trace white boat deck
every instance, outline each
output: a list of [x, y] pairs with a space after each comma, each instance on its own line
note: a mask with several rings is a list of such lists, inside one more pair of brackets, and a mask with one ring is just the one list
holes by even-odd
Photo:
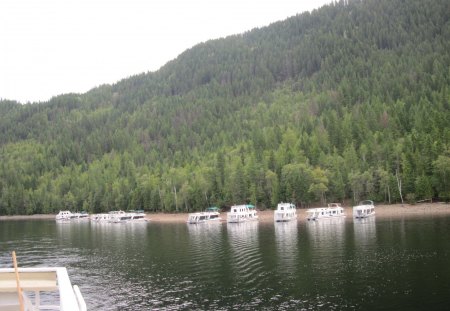
[[[55, 268], [18, 268], [20, 286], [22, 290], [24, 301], [25, 311], [44, 310], [79, 311], [86, 311], [87, 308], [83, 298], [77, 286], [72, 287], [66, 268], [60, 267]], [[0, 268], [0, 310], [4, 311], [9, 310], [20, 310], [17, 288], [15, 269], [11, 268]], [[45, 305], [41, 304], [41, 292], [57, 292], [60, 300], [54, 301], [52, 305]]]

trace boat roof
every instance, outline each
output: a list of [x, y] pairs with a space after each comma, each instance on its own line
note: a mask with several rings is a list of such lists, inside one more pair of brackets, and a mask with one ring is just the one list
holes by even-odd
[[311, 208], [307, 210], [307, 212], [311, 212], [325, 210], [329, 209], [324, 207], [320, 207], [318, 208]]
[[218, 212], [220, 209], [218, 207], [214, 206], [213, 207], [209, 207], [205, 210], [207, 211]]
[[364, 201], [360, 201], [358, 205], [372, 205], [375, 203], [371, 200], [362, 200]]
[[278, 203], [278, 206], [286, 206], [295, 205], [293, 203], [289, 203], [285, 202], [287, 203], [283, 202]]
[[255, 208], [255, 206], [251, 204], [243, 204], [241, 205], [234, 205], [230, 208], [237, 207], [245, 207], [250, 209]]

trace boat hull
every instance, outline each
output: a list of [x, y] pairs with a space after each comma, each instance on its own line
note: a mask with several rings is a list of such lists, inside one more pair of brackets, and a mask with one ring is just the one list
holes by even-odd
[[287, 222], [293, 220], [297, 218], [297, 215], [295, 214], [289, 214], [279, 213], [275, 213], [274, 216], [274, 221], [277, 222]]

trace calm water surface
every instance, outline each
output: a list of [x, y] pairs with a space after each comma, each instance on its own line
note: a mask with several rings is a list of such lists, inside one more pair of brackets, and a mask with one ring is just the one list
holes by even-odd
[[314, 222], [226, 224], [198, 225], [174, 224], [129, 224], [59, 223], [41, 220], [0, 222], [0, 267], [11, 267], [10, 251], [16, 250], [20, 267], [66, 266], [73, 284], [79, 285], [90, 310], [448, 310], [450, 303], [450, 217], [437, 217], [394, 219], [372, 219], [357, 221], [350, 218], [338, 220], [321, 220]]

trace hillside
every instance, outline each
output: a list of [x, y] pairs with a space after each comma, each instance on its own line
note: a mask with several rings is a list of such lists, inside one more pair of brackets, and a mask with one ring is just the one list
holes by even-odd
[[369, 199], [381, 202], [393, 202], [429, 199], [450, 200], [450, 3], [445, 0], [366, 0], [362, 1], [343, 1], [242, 34], [200, 44], [186, 51], [158, 71], [137, 75], [112, 85], [105, 85], [83, 94], [70, 94], [54, 97], [49, 102], [23, 105], [10, 101], [0, 101], [0, 214], [52, 213], [62, 209], [96, 212], [120, 209], [144, 209], [148, 211], [189, 211], [202, 209], [210, 205], [228, 206], [236, 203], [251, 202], [261, 208], [272, 208], [280, 201], [293, 201], [299, 206], [335, 201]]

